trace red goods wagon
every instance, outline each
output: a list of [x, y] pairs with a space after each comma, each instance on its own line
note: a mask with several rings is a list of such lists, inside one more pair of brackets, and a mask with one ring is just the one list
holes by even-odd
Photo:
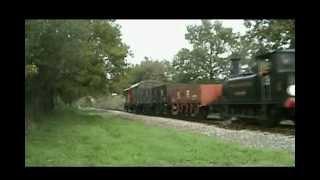
[[195, 116], [195, 115], [199, 114], [199, 111], [204, 110], [205, 112], [209, 104], [216, 102], [222, 95], [222, 84], [173, 84], [167, 86], [167, 90], [168, 104], [170, 105], [172, 114], [174, 115], [179, 114]]
[[213, 103], [217, 101], [222, 95], [222, 87], [224, 87], [220, 84], [203, 84], [199, 86], [200, 88], [200, 106], [208, 106], [208, 105]]
[[197, 103], [199, 99], [199, 85], [194, 84], [174, 84], [172, 85], [168, 85], [167, 90], [168, 102], [172, 104], [178, 103], [176, 104], [193, 103]]
[[220, 84], [199, 84], [201, 85], [195, 84], [177, 84], [173, 85], [168, 85], [167, 89], [168, 101], [170, 103], [197, 103], [201, 106], [206, 106], [216, 101], [221, 97], [222, 93], [222, 85]]

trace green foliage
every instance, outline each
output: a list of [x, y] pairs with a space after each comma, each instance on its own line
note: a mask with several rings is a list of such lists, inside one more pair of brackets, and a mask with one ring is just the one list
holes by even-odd
[[26, 64], [25, 74], [26, 72], [25, 76], [26, 74], [26, 80], [27, 78], [29, 79], [36, 75], [38, 72], [38, 67], [36, 65], [32, 64], [28, 64], [27, 66]]
[[26, 144], [26, 166], [102, 166], [114, 165], [118, 166], [131, 165], [141, 166], [156, 165], [161, 165], [172, 166], [179, 165], [222, 166], [269, 166], [285, 165], [292, 166], [294, 162], [293, 157], [287, 152], [262, 149], [255, 149], [243, 147], [236, 144], [227, 143], [215, 138], [188, 132], [183, 132], [168, 128], [156, 127], [123, 118], [107, 113], [68, 111], [62, 111], [51, 114], [51, 116], [43, 116], [27, 137]]
[[173, 69], [169, 61], [163, 60], [162, 61], [156, 60], [150, 59], [152, 58], [145, 57], [145, 58], [140, 64], [134, 65], [133, 65], [126, 70], [127, 72], [122, 76], [121, 80], [117, 83], [116, 82], [117, 90], [119, 90], [114, 92], [122, 93], [123, 89], [127, 88], [131, 85], [144, 80], [158, 80], [163, 82], [167, 82], [171, 81]]
[[[26, 77], [33, 75], [33, 78], [27, 78], [26, 87], [26, 95], [30, 97], [28, 100], [34, 99], [31, 104], [38, 104], [38, 108], [47, 107], [48, 110], [52, 109], [54, 99], [59, 96], [65, 103], [70, 104], [80, 97], [93, 94], [107, 93], [112, 85], [114, 79], [118, 78], [124, 73], [125, 61], [129, 47], [121, 41], [120, 27], [111, 21], [103, 20], [27, 20], [25, 24], [25, 45]], [[34, 70], [36, 66], [37, 71], [31, 70], [31, 66]]]
[[244, 25], [248, 28], [246, 34], [246, 38], [250, 45], [251, 50], [250, 54], [254, 55], [264, 53], [273, 50], [288, 48], [295, 48], [295, 24], [294, 20], [246, 20]]
[[240, 63], [244, 65], [245, 64], [252, 68], [255, 64], [254, 57], [257, 55], [276, 50], [284, 49], [289, 48], [295, 48], [295, 27], [294, 20], [245, 20], [244, 24], [247, 29], [246, 34], [240, 37], [239, 41], [236, 45], [238, 54], [241, 59]]
[[133, 83], [134, 83], [145, 80], [151, 80], [168, 81], [168, 65], [166, 61], [165, 60], [163, 61], [153, 60], [147, 57], [145, 57], [144, 61], [141, 62], [140, 65], [135, 66], [132, 71], [133, 78], [132, 79]]
[[230, 64], [227, 58], [228, 57], [237, 51], [237, 40], [240, 36], [237, 34], [232, 32], [232, 29], [223, 27], [221, 22], [216, 21], [212, 24], [209, 20], [203, 20], [201, 25], [193, 25], [187, 26], [187, 31], [185, 38], [191, 43], [193, 47], [191, 50], [184, 48], [179, 51], [175, 57], [173, 61], [174, 72], [174, 80], [178, 82], [187, 82], [218, 81], [224, 78], [229, 75], [228, 69]]

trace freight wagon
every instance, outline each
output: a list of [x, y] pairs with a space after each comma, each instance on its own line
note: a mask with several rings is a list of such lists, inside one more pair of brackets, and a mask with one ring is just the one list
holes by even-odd
[[124, 106], [125, 110], [129, 112], [140, 113], [148, 113], [152, 111], [153, 99], [154, 99], [152, 95], [152, 88], [155, 87], [159, 86], [163, 84], [162, 82], [151, 80], [147, 80], [149, 81], [142, 81], [133, 85], [126, 89], [124, 91], [126, 95], [125, 105]]
[[[204, 117], [207, 115], [209, 104], [213, 103], [218, 100], [221, 96], [222, 92], [222, 85], [218, 84], [164, 84], [160, 82], [154, 81], [144, 81], [146, 82], [141, 82], [125, 90], [126, 96], [126, 102], [125, 108], [127, 111], [140, 113], [162, 115], [174, 115], [195, 116]], [[133, 99], [137, 99], [136, 101]]]

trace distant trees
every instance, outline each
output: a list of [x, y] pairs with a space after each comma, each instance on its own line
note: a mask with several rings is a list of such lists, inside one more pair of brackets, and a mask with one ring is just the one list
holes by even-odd
[[26, 103], [28, 107], [32, 106], [38, 111], [49, 111], [53, 109], [58, 97], [65, 103], [70, 104], [79, 97], [101, 93], [106, 93], [112, 85], [115, 79], [119, 78], [124, 72], [126, 65], [125, 58], [128, 54], [129, 50], [128, 46], [122, 42], [120, 30], [119, 26], [110, 21], [104, 20], [27, 20], [25, 23], [25, 43], [26, 85]]
[[130, 73], [131, 77], [131, 82], [134, 83], [144, 80], [157, 80], [166, 82], [167, 81], [171, 78], [169, 77], [170, 71], [169, 73], [170, 69], [169, 70], [170, 65], [168, 61], [164, 60], [162, 61], [156, 60], [150, 59], [152, 58], [145, 57], [143, 61], [138, 65], [136, 65], [132, 68]]
[[127, 67], [126, 72], [122, 77], [120, 81], [119, 81], [114, 85], [118, 88], [114, 91], [121, 94], [122, 90], [130, 86], [131, 85], [141, 81], [148, 80], [158, 80], [164, 82], [168, 82], [172, 80], [172, 73], [173, 69], [170, 62], [166, 60], [156, 60], [149, 57], [144, 57], [144, 60], [141, 61], [140, 64], [134, 65]]

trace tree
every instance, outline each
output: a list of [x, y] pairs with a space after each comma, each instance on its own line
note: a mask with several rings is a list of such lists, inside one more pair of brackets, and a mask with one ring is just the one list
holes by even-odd
[[[112, 84], [114, 79], [118, 78], [126, 65], [125, 58], [127, 56], [129, 47], [121, 41], [120, 27], [112, 22], [104, 20], [27, 20], [25, 34], [25, 57], [26, 69], [30, 69], [31, 65], [38, 71], [30, 78], [26, 78], [26, 92], [27, 104], [35, 106], [37, 110], [49, 111], [53, 109], [55, 99], [59, 96], [65, 103], [70, 104], [80, 97], [95, 94], [108, 92], [108, 87]], [[27, 77], [31, 73], [26, 73]]]
[[155, 60], [149, 57], [145, 57], [143, 61], [136, 65], [132, 65], [126, 68], [126, 73], [124, 73], [120, 80], [115, 85], [115, 90], [114, 92], [120, 93], [124, 90], [123, 89], [127, 88], [131, 85], [145, 80], [156, 80], [164, 82], [170, 82], [172, 79], [172, 72], [173, 70], [170, 62], [166, 60]]
[[248, 29], [246, 33], [246, 38], [250, 43], [251, 50], [250, 54], [255, 55], [263, 53], [274, 50], [289, 48], [295, 48], [295, 24], [294, 20], [247, 20], [243, 23]]
[[169, 80], [169, 70], [170, 64], [168, 61], [164, 60], [160, 61], [151, 59], [152, 58], [145, 57], [144, 61], [141, 62], [139, 72], [141, 72], [140, 74], [142, 75], [140, 80], [157, 80], [165, 82]]
[[233, 33], [231, 28], [227, 28], [223, 27], [221, 22], [216, 21], [212, 24], [209, 20], [202, 20], [202, 24], [198, 26], [199, 25], [193, 25], [187, 26], [187, 32], [185, 35], [185, 39], [188, 40], [193, 47], [191, 50], [184, 48], [179, 51], [174, 58], [173, 62], [173, 66], [175, 70], [174, 79], [178, 82], [189, 82], [193, 81], [197, 82], [214, 81], [218, 81], [228, 76], [229, 72], [228, 70], [230, 63], [227, 57], [228, 57], [237, 51], [237, 46], [239, 39], [239, 34]]
[[255, 56], [261, 54], [272, 51], [277, 50], [289, 48], [295, 48], [295, 26], [293, 20], [245, 20], [244, 24], [247, 29], [246, 34], [240, 37], [239, 42], [235, 44], [237, 53], [241, 59], [240, 63], [243, 65], [247, 65], [252, 68], [255, 64]]

